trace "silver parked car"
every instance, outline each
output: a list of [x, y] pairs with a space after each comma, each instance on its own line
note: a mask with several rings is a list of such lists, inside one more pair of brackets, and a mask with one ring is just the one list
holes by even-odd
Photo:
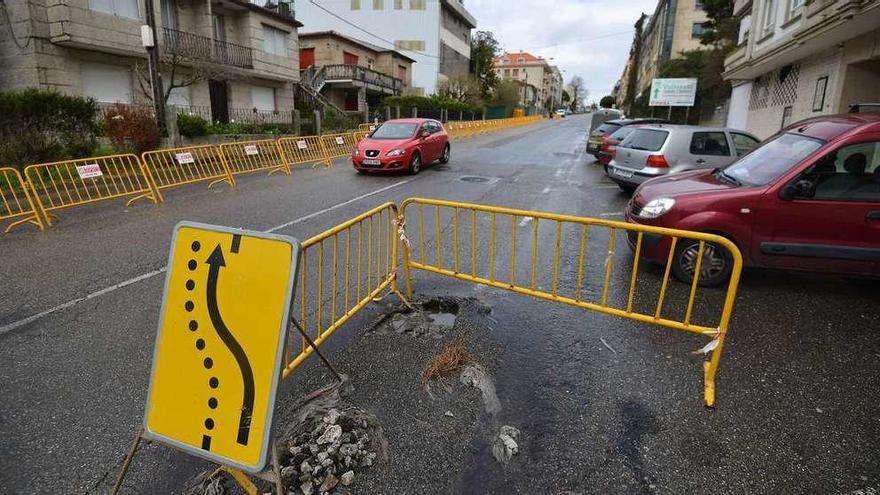
[[745, 132], [732, 129], [681, 125], [661, 124], [638, 128], [628, 135], [614, 150], [612, 160], [606, 169], [606, 174], [624, 190], [631, 192], [640, 184], [646, 180], [666, 174], [696, 169], [713, 169], [727, 166], [759, 146], [761, 140]]

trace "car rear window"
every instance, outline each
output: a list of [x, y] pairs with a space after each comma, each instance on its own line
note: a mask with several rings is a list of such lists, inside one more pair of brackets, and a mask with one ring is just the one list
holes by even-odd
[[637, 127], [622, 127], [608, 137], [621, 141], [631, 134], [631, 133], [637, 129]]
[[598, 127], [594, 132], [598, 134], [605, 135], [611, 134], [617, 130], [621, 128], [621, 126], [616, 124], [606, 123]]
[[659, 151], [668, 138], [669, 132], [664, 130], [650, 129], [636, 129], [621, 142], [620, 146], [625, 148], [648, 151]]

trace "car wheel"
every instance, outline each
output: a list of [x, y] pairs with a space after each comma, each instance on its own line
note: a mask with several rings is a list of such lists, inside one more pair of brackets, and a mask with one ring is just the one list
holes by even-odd
[[447, 164], [449, 162], [451, 149], [449, 144], [447, 143], [445, 147], [442, 155], [439, 161], [439, 163], [443, 164]]
[[[634, 186], [626, 184], [622, 184], [618, 183], [618, 187], [623, 191], [629, 194], [631, 194], [636, 190], [636, 186]], [[607, 167], [606, 169], [606, 174], [607, 172]]]
[[[717, 287], [723, 285], [729, 280], [733, 266], [733, 257], [727, 250], [712, 243], [706, 243], [704, 249], [700, 270], [699, 285], [705, 287]], [[694, 273], [699, 250], [700, 241], [689, 239], [681, 239], [677, 244], [671, 270], [676, 279], [689, 284], [693, 282]]]
[[414, 175], [419, 173], [421, 169], [421, 158], [419, 153], [415, 152], [412, 156], [409, 167], [409, 172]]

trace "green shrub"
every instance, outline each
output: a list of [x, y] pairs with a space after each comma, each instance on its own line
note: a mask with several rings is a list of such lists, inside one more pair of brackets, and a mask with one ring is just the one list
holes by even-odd
[[437, 110], [444, 109], [450, 112], [468, 112], [481, 113], [483, 109], [481, 106], [470, 105], [466, 103], [444, 96], [433, 95], [431, 96], [392, 96], [384, 98], [382, 102], [382, 107], [401, 107], [402, 113], [406, 115], [410, 114], [412, 108], [417, 108], [421, 110]]
[[177, 120], [178, 132], [182, 135], [190, 138], [204, 136], [208, 134], [210, 123], [205, 119], [198, 115], [186, 114], [182, 113], [177, 116]]
[[89, 157], [97, 145], [96, 137], [100, 127], [97, 122], [98, 107], [95, 100], [65, 95], [54, 91], [28, 89], [21, 91], [0, 92], [0, 165], [12, 165], [21, 168], [28, 164], [54, 161], [69, 158]]

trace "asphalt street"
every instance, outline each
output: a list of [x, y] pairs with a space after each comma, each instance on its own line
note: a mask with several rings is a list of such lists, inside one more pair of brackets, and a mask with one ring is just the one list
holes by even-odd
[[[523, 455], [505, 470], [487, 461], [478, 441], [471, 444], [444, 488], [414, 485], [406, 493], [609, 493], [843, 493], [880, 485], [880, 417], [875, 413], [880, 392], [880, 298], [876, 281], [748, 269], [743, 278], [718, 379], [718, 408], [709, 411], [702, 406], [701, 358], [691, 354], [705, 339], [423, 273], [414, 274], [417, 294], [473, 297], [492, 309], [491, 339], [502, 349], [493, 371], [506, 422], [524, 430]], [[291, 176], [245, 176], [234, 191], [197, 185], [168, 191], [164, 205], [108, 203], [60, 212], [61, 223], [42, 233], [23, 228], [0, 238], [0, 493], [86, 493], [101, 489], [112, 476], [142, 420], [169, 243], [174, 224], [187, 220], [280, 233], [305, 239], [381, 203], [419, 196], [619, 220], [627, 198], [583, 152], [589, 116], [575, 116], [454, 142], [451, 163], [426, 169], [420, 175], [360, 176], [342, 159], [329, 169], [298, 168]], [[131, 492], [169, 493], [203, 464], [161, 446], [149, 446], [139, 473], [153, 473]], [[357, 333], [375, 314], [366, 312], [348, 323], [340, 335]], [[612, 286], [617, 296], [629, 286], [628, 274], [615, 272]], [[697, 311], [710, 312], [720, 295], [709, 290]], [[645, 287], [655, 287], [662, 272], [646, 266]], [[554, 235], [541, 230], [540, 248], [553, 252]], [[530, 248], [532, 228], [523, 224], [518, 245]], [[624, 247], [613, 255], [624, 267], [630, 254]], [[436, 242], [428, 225], [428, 242]]]

